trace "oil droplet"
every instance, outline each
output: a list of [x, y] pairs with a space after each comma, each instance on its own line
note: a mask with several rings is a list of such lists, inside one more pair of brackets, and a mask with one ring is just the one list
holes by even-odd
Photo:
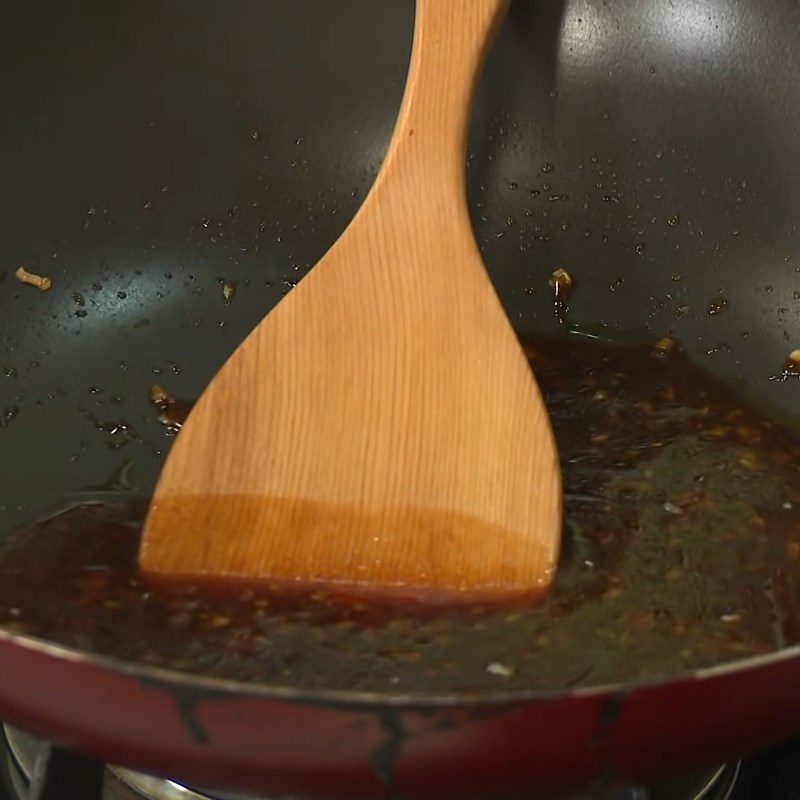
[[680, 215], [676, 213], [671, 215], [667, 218], [667, 222], [670, 227], [676, 227], [680, 222]]
[[568, 272], [562, 268], [553, 271], [549, 284], [553, 290], [554, 302], [554, 310], [559, 323], [564, 324], [566, 317], [566, 313], [568, 309], [567, 303], [572, 290], [573, 282], [572, 278]]
[[682, 348], [678, 340], [670, 336], [664, 336], [653, 344], [652, 356], [658, 360], [665, 360], [676, 353], [680, 353]]
[[773, 380], [781, 380], [796, 379], [800, 378], [800, 349], [795, 349], [789, 354], [782, 367], [781, 372], [777, 375], [773, 376]]
[[729, 304], [727, 298], [723, 296], [719, 296], [709, 300], [707, 307], [707, 314], [710, 316], [714, 316], [725, 312], [728, 308]]
[[0, 427], [5, 427], [11, 423], [19, 414], [19, 406], [14, 405], [4, 407], [0, 416]]
[[611, 292], [615, 292], [624, 286], [625, 282], [624, 277], [618, 277], [609, 285], [609, 289]]

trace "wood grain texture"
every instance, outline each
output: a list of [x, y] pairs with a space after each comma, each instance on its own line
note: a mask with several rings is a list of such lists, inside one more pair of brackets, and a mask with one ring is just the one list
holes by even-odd
[[163, 470], [145, 527], [139, 562], [146, 573], [344, 585], [355, 591], [496, 599], [540, 594], [550, 583], [557, 557], [561, 522], [561, 494], [558, 461], [547, 414], [531, 371], [487, 275], [472, 233], [466, 202], [464, 160], [471, 97], [486, 48], [507, 7], [507, 0], [419, 0], [409, 77], [396, 128], [381, 173], [355, 219], [316, 267], [282, 300], [232, 356], [202, 396], [180, 434]]

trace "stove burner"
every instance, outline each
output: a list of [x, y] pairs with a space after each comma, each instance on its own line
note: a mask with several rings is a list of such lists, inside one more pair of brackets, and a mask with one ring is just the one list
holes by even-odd
[[[174, 781], [158, 778], [117, 766], [109, 765], [107, 769], [109, 775], [136, 793], [137, 798], [145, 800], [268, 800], [249, 795], [216, 792], [208, 793], [197, 791]], [[290, 800], [290, 798], [273, 798], [273, 800]]]
[[[103, 778], [102, 794], [98, 800], [290, 800], [290, 798], [266, 798], [242, 794], [218, 792], [209, 793], [187, 787], [175, 781], [155, 777], [114, 765], [107, 765]], [[29, 795], [29, 787], [41, 763], [46, 757], [48, 746], [45, 742], [22, 730], [3, 723], [2, 728], [7, 746], [7, 766], [15, 800], [26, 800]], [[84, 800], [95, 800], [89, 796]]]
[[[615, 789], [577, 797], [572, 800], [733, 800], [735, 788], [738, 782], [740, 769], [737, 764], [696, 772], [644, 789]], [[99, 800], [300, 800], [300, 798], [270, 798], [223, 792], [207, 792], [185, 786], [175, 781], [155, 777], [114, 765], [106, 765]], [[3, 728], [7, 745], [7, 772], [15, 800], [26, 800], [30, 797], [38, 798], [40, 794], [30, 788], [42, 779], [42, 773], [46, 770], [51, 748], [47, 743], [21, 730], [4, 724]], [[64, 792], [65, 797], [74, 796], [74, 792]], [[95, 800], [90, 796], [84, 800]]]

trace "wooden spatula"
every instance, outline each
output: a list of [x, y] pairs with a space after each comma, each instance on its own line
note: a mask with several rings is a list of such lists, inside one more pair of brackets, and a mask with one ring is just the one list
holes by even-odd
[[267, 579], [277, 584], [338, 586], [350, 592], [410, 595], [456, 601], [501, 599], [542, 594], [551, 581], [559, 544], [561, 500], [558, 461], [547, 414], [530, 369], [486, 273], [472, 233], [465, 196], [465, 146], [471, 96], [487, 45], [507, 6], [506, 0], [418, 0], [413, 53], [398, 122], [380, 175], [354, 220], [314, 269], [270, 313], [230, 358], [197, 403], [168, 457], [147, 518], [140, 555], [143, 571], [167, 576]]

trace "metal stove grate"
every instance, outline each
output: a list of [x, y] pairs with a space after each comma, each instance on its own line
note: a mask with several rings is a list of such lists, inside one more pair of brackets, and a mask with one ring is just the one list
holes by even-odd
[[[219, 792], [210, 793], [188, 787], [174, 781], [147, 775], [120, 766], [106, 765], [78, 755], [53, 748], [47, 743], [17, 728], [3, 724], [6, 748], [6, 773], [12, 800], [141, 800], [302, 800], [298, 798], [276, 797], [270, 798]], [[614, 789], [572, 800], [735, 800], [734, 793], [739, 782], [740, 768], [738, 764], [693, 773], [646, 789]]]

